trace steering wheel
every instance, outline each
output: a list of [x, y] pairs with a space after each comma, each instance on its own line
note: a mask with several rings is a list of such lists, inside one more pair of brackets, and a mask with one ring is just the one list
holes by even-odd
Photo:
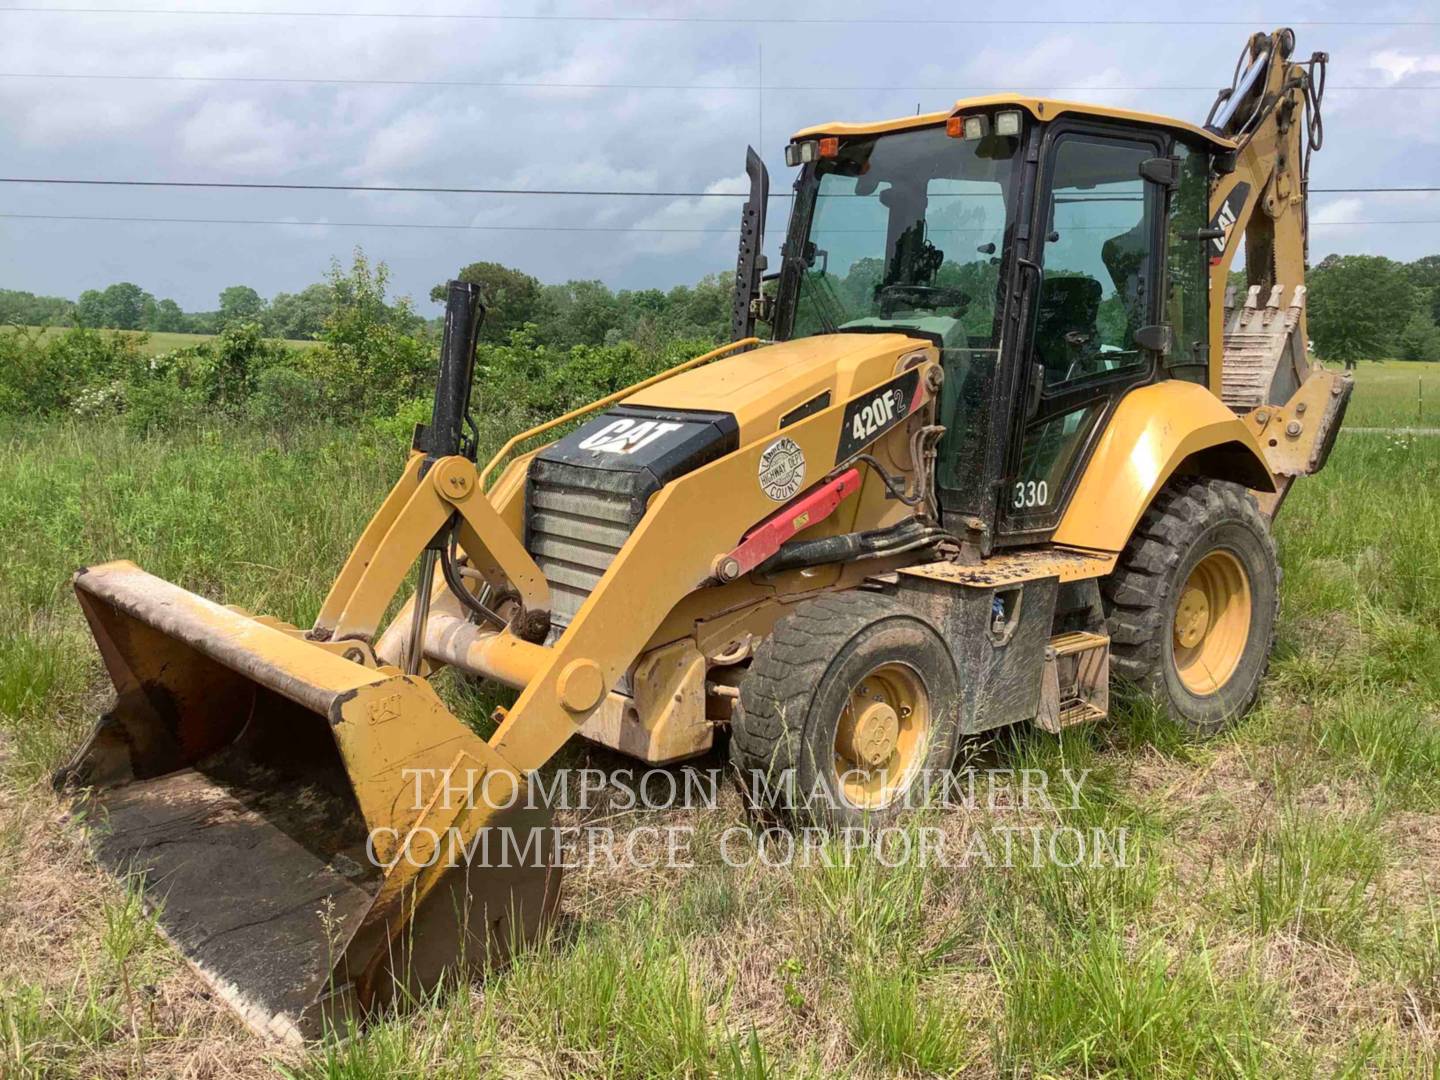
[[923, 307], [934, 308], [955, 307], [955, 317], [962, 315], [970, 300], [968, 294], [954, 287], [906, 284], [881, 285], [876, 292], [882, 316], [887, 317], [901, 307]]

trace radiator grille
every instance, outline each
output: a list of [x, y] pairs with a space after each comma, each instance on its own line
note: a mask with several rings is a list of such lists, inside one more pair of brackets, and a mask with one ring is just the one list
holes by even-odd
[[536, 461], [528, 479], [526, 546], [552, 588], [552, 633], [557, 636], [569, 623], [616, 557], [640, 518], [643, 508], [629, 491], [614, 490], [615, 473]]

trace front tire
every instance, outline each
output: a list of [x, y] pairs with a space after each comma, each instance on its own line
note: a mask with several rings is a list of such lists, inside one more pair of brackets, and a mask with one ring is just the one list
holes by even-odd
[[1272, 536], [1252, 497], [1241, 486], [1221, 480], [1172, 480], [1147, 510], [1115, 568], [1102, 587], [1111, 642], [1112, 671], [1163, 705], [1176, 720], [1201, 733], [1213, 733], [1245, 713], [1254, 704], [1274, 640], [1280, 574]]
[[[743, 788], [763, 809], [806, 823], [842, 827], [890, 823], [925, 784], [950, 767], [956, 753], [959, 709], [958, 681], [950, 650], [933, 626], [895, 601], [879, 594], [855, 592], [826, 595], [803, 602], [781, 620], [758, 650], [740, 689], [740, 702], [730, 736], [730, 757]], [[794, 788], [782, 790], [790, 777]]]

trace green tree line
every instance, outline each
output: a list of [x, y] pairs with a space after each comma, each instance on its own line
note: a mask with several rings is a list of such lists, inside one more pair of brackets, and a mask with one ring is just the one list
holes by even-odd
[[[0, 353], [0, 414], [23, 416], [70, 413], [84, 417], [121, 416], [126, 424], [146, 432], [224, 415], [279, 426], [321, 418], [342, 423], [373, 422], [402, 434], [428, 414], [440, 320], [417, 315], [408, 299], [391, 297], [388, 270], [357, 251], [349, 266], [336, 263], [324, 282], [267, 301], [244, 285], [222, 291], [217, 310], [197, 317], [126, 282], [84, 294], [75, 303], [18, 292], [0, 293]], [[497, 263], [473, 263], [458, 275], [481, 286], [488, 309], [477, 360], [477, 403], [483, 410], [519, 413], [523, 419], [551, 416], [602, 396], [722, 341], [728, 331], [729, 287], [721, 275], [670, 290], [612, 290], [597, 280], [550, 285]], [[1387, 357], [1440, 360], [1440, 255], [1405, 264], [1375, 256], [1329, 256], [1309, 274], [1310, 335], [1320, 356], [1344, 362]], [[146, 353], [143, 337], [103, 331], [204, 328], [214, 335], [157, 355]], [[867, 287], [864, 273], [845, 286]], [[303, 347], [283, 338], [311, 338]]]
[[[530, 275], [492, 262], [478, 262], [460, 269], [459, 278], [482, 286], [489, 310], [482, 334], [486, 342], [506, 342], [512, 332], [526, 327], [536, 342], [559, 348], [634, 340], [653, 346], [679, 338], [710, 338], [726, 332], [730, 297], [728, 281], [715, 274], [690, 287], [614, 291], [598, 280], [545, 284]], [[214, 311], [185, 312], [172, 299], [159, 299], [134, 283], [124, 282], [81, 293], [77, 301], [0, 289], [0, 323], [11, 325], [215, 334], [234, 324], [258, 325], [265, 336], [293, 340], [320, 340], [330, 320], [347, 306], [347, 298], [337, 294], [333, 276], [295, 293], [281, 293], [268, 301], [250, 286], [234, 285], [221, 291]], [[407, 306], [407, 317], [416, 329], [426, 321]], [[444, 286], [437, 283], [431, 298], [443, 302]]]
[[[141, 434], [191, 425], [213, 418], [232, 418], [281, 428], [320, 420], [373, 424], [404, 438], [429, 413], [441, 321], [418, 316], [407, 298], [391, 296], [388, 269], [357, 251], [348, 267], [337, 262], [324, 282], [312, 288], [326, 298], [312, 345], [287, 342], [275, 335], [266, 315], [275, 309], [248, 290], [226, 289], [215, 335], [156, 355], [145, 351], [144, 298], [120, 292], [128, 335], [109, 332], [77, 318], [67, 327], [39, 327], [16, 318], [8, 329], [0, 327], [0, 416], [75, 415], [86, 419], [116, 416]], [[477, 355], [476, 408], [489, 414], [504, 413], [525, 421], [550, 416], [596, 399], [712, 347], [727, 329], [728, 293], [715, 278], [690, 289], [615, 293], [593, 281], [547, 287], [497, 264], [474, 264], [460, 275], [481, 284], [491, 304]]]
[[[728, 276], [712, 275], [689, 287], [614, 291], [598, 280], [575, 280], [548, 285], [523, 272], [494, 262], [475, 262], [460, 270], [458, 277], [482, 286], [489, 310], [481, 337], [490, 343], [506, 343], [513, 332], [524, 330], [532, 342], [554, 348], [634, 341], [651, 350], [678, 339], [718, 339], [726, 332], [730, 298]], [[1317, 355], [1350, 364], [1363, 359], [1440, 360], [1440, 254], [1406, 263], [1371, 255], [1328, 255], [1309, 271], [1309, 330]], [[0, 289], [0, 324], [216, 334], [234, 324], [258, 325], [266, 337], [317, 341], [344, 302], [329, 278], [294, 293], [279, 293], [268, 301], [248, 285], [224, 288], [213, 311], [185, 312], [171, 299], [160, 299], [129, 281], [82, 293], [77, 300]], [[412, 330], [426, 321], [407, 307]], [[444, 284], [436, 284], [430, 298], [443, 301]]]

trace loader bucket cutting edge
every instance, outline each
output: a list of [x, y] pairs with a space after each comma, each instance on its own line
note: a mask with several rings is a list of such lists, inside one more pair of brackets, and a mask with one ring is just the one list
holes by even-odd
[[[461, 799], [447, 806], [430, 789], [457, 776], [508, 772], [522, 788], [526, 780], [450, 713], [425, 681], [362, 665], [120, 562], [80, 571], [75, 588], [116, 689], [116, 701], [69, 765], [56, 774], [57, 787], [76, 787], [97, 859], [113, 875], [138, 879], [162, 929], [201, 976], [261, 1035], [292, 1041], [318, 1036], [330, 1025], [435, 985], [448, 971], [503, 962], [512, 946], [538, 935], [558, 901], [559, 880], [548, 809], [521, 798]], [[416, 829], [469, 842], [483, 829], [506, 830], [529, 855], [511, 865], [423, 864], [404, 844]]]

